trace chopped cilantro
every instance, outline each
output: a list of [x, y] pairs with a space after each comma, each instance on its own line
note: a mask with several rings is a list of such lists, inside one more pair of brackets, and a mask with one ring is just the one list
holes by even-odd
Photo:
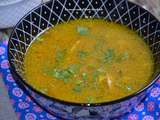
[[76, 74], [76, 71], [77, 73], [80, 67], [81, 66], [77, 64], [73, 64], [68, 67], [69, 68], [63, 69], [59, 69], [45, 70], [45, 73], [50, 76], [54, 77], [54, 78], [62, 80], [66, 83], [70, 81], [69, 80]]
[[86, 27], [82, 26], [77, 26], [77, 32], [81, 35], [87, 35], [89, 31], [90, 30]]
[[[72, 73], [69, 72], [66, 68], [65, 70], [57, 70], [57, 69], [55, 69], [50, 73], [52, 77], [52, 76], [57, 79], [63, 80], [66, 83], [69, 82], [69, 81], [72, 78], [73, 75], [72, 75]], [[52, 73], [52, 74], [51, 73]]]
[[64, 70], [63, 70], [60, 72], [62, 80], [63, 79], [67, 79], [71, 77], [72, 77], [72, 73], [71, 73], [66, 69]]
[[87, 73], [82, 73], [82, 79], [86, 81], [88, 78], [88, 77]]
[[77, 80], [76, 83], [78, 85], [82, 85], [83, 83], [83, 81], [81, 80]]
[[73, 64], [68, 67], [68, 71], [72, 73], [72, 74], [76, 74], [74, 73], [78, 72], [79, 68], [80, 70], [80, 65], [78, 64]]
[[55, 69], [49, 73], [52, 73], [52, 76], [58, 79], [62, 78], [61, 77], [61, 72], [56, 69]]
[[88, 56], [88, 52], [84, 51], [79, 51], [78, 54], [80, 58], [86, 58], [84, 57]]
[[94, 72], [93, 73], [93, 80], [96, 81], [98, 77], [99, 73], [100, 72], [96, 71]]
[[102, 67], [100, 68], [99, 69], [98, 67], [97, 72], [102, 73], [106, 73], [105, 69]]
[[94, 98], [92, 96], [88, 96], [86, 99], [87, 102], [89, 103], [93, 103], [94, 102]]
[[115, 54], [114, 51], [114, 49], [111, 49], [111, 48], [107, 50], [104, 54], [104, 63], [111, 63]]
[[94, 64], [88, 64], [88, 67], [95, 68], [96, 68], [96, 65]]
[[72, 90], [77, 93], [80, 93], [82, 89], [83, 88], [79, 85], [76, 85]]
[[70, 79], [63, 79], [64, 83], [68, 83]]

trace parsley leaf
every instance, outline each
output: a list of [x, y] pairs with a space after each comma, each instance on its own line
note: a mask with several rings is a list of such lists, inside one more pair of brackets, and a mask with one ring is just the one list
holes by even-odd
[[84, 57], [88, 56], [88, 52], [84, 51], [79, 51], [78, 54], [80, 58], [86, 58]]
[[76, 85], [72, 90], [77, 93], [80, 93], [82, 89], [83, 88], [79, 85]]
[[112, 48], [108, 49], [104, 54], [104, 63], [111, 63], [115, 54], [114, 49], [110, 49]]
[[74, 74], [79, 71], [80, 67], [80, 65], [78, 64], [73, 64], [68, 67], [68, 71], [72, 73], [73, 74]]
[[87, 102], [89, 103], [93, 103], [94, 102], [94, 98], [92, 96], [88, 96], [86, 99]]
[[77, 32], [81, 35], [87, 35], [89, 31], [90, 30], [86, 27], [82, 26], [77, 26]]

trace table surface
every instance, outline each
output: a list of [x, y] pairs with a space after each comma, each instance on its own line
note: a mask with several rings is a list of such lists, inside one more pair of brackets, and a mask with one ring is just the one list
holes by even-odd
[[[17, 120], [16, 114], [15, 113], [13, 109], [8, 96], [7, 91], [4, 84], [1, 76], [2, 76], [0, 73], [0, 120]], [[139, 4], [150, 11], [156, 16], [160, 19], [160, 1], [158, 0], [129, 0], [135, 2]], [[9, 35], [10, 34], [10, 30], [6, 32], [7, 31], [5, 30], [1, 30], [0, 33], [1, 33], [4, 32], [5, 32]], [[2, 37], [1, 34], [0, 35], [0, 41]]]

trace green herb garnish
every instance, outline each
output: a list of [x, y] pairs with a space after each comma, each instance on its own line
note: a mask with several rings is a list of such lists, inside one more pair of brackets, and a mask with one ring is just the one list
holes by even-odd
[[83, 72], [82, 75], [83, 85], [86, 86], [87, 85], [87, 81], [88, 77], [87, 73]]
[[94, 98], [92, 96], [88, 96], [86, 99], [87, 103], [94, 103]]
[[76, 83], [76, 85], [82, 85], [83, 83], [83, 81], [81, 80], [77, 80]]
[[63, 79], [67, 79], [72, 77], [72, 73], [69, 71], [67, 70], [69, 69], [64, 69], [66, 70], [63, 70], [59, 73], [61, 73], [61, 78]]
[[74, 74], [79, 71], [80, 67], [80, 65], [78, 64], [73, 64], [68, 67], [68, 71], [73, 74]]
[[80, 93], [82, 89], [81, 85], [79, 85], [77, 84], [72, 90], [77, 93]]
[[61, 71], [60, 71], [56, 69], [54, 69], [54, 70], [49, 72], [49, 74], [58, 79], [62, 78], [61, 77]]
[[81, 35], [87, 35], [89, 31], [90, 30], [86, 27], [82, 26], [77, 26], [77, 32]]
[[104, 54], [104, 63], [111, 63], [115, 54], [114, 49], [110, 49], [112, 48], [108, 49]]
[[93, 73], [93, 80], [96, 81], [97, 81], [99, 73], [100, 72], [96, 71], [94, 72]]
[[88, 56], [88, 52], [84, 51], [79, 51], [78, 54], [80, 58], [84, 58]]
[[68, 83], [70, 80], [71, 79], [63, 79], [64, 83]]
[[65, 83], [69, 82], [69, 81], [76, 73], [76, 71], [77, 73], [80, 68], [80, 65], [76, 64], [73, 64], [68, 67], [69, 68], [63, 69], [58, 69], [48, 70], [44, 72], [51, 76], [57, 79], [63, 80]]
[[88, 78], [88, 77], [87, 73], [82, 73], [82, 79], [86, 81]]
[[70, 73], [67, 69], [63, 70], [59, 70], [55, 69], [51, 72], [50, 71], [51, 76], [55, 77], [54, 78], [62, 80], [66, 83], [68, 83], [71, 78], [73, 77], [72, 73]]
[[91, 63], [92, 64], [88, 64], [88, 67], [95, 68], [96, 68], [96, 65]]

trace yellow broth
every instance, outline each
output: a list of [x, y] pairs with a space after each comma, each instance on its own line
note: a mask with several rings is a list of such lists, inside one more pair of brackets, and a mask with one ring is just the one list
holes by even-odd
[[153, 58], [151, 52], [146, 44], [142, 38], [137, 35], [137, 33], [131, 30], [125, 26], [114, 23], [96, 19], [82, 19], [78, 20], [73, 20], [67, 23], [62, 23], [48, 30], [34, 41], [27, 51], [25, 59], [25, 77], [27, 82], [36, 89], [49, 96], [62, 100], [71, 102], [82, 103], [97, 103], [115, 100], [129, 95], [137, 91], [147, 85], [150, 81], [153, 71]]

